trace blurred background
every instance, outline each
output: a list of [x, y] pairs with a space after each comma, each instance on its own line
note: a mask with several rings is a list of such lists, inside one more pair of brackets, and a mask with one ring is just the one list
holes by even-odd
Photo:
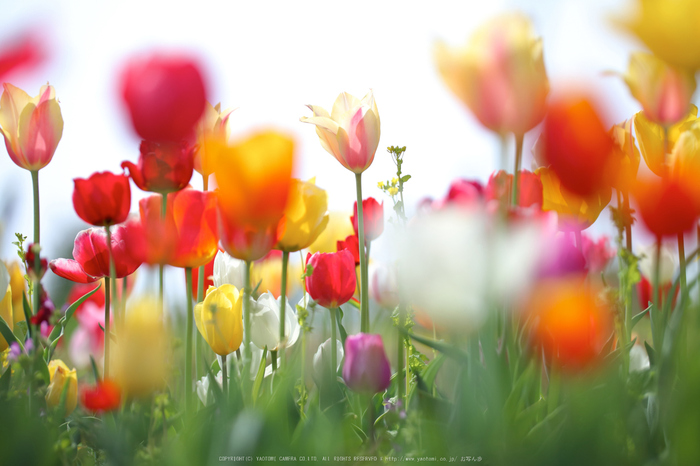
[[[137, 161], [139, 140], [131, 130], [116, 90], [120, 70], [127, 57], [157, 49], [189, 52], [199, 57], [208, 75], [210, 102], [237, 109], [230, 118], [233, 139], [241, 138], [254, 129], [270, 126], [291, 133], [297, 141], [296, 177], [307, 179], [315, 176], [318, 185], [328, 191], [330, 209], [351, 212], [355, 194], [353, 177], [321, 148], [313, 126], [299, 122], [300, 117], [311, 113], [304, 104], [314, 104], [330, 109], [337, 95], [344, 90], [360, 98], [372, 88], [381, 118], [381, 138], [374, 164], [363, 174], [364, 194], [387, 202], [385, 214], [389, 218], [391, 201], [380, 192], [376, 183], [394, 177], [395, 169], [385, 148], [391, 145], [407, 146], [403, 172], [413, 175], [405, 194], [409, 214], [423, 197], [441, 197], [456, 176], [486, 181], [500, 163], [499, 139], [480, 124], [443, 84], [434, 65], [432, 50], [438, 38], [452, 45], [464, 44], [476, 27], [499, 12], [517, 10], [529, 16], [544, 41], [544, 56], [553, 94], [570, 86], [591, 89], [607, 104], [607, 127], [629, 118], [640, 109], [619, 77], [603, 74], [607, 71], [625, 71], [630, 52], [644, 47], [614, 27], [610, 18], [626, 10], [627, 0], [442, 1], [420, 7], [396, 1], [308, 2], [244, 2], [202, 1], [184, 6], [172, 1], [124, 1], [120, 2], [0, 0], [0, 46], [26, 32], [42, 34], [48, 49], [48, 59], [36, 72], [12, 75], [11, 82], [34, 96], [47, 81], [55, 87], [65, 123], [63, 136], [53, 160], [40, 174], [43, 252], [49, 258], [70, 257], [76, 231], [85, 228], [72, 207], [73, 177], [86, 177], [97, 170], [119, 172], [122, 160]], [[0, 159], [0, 259], [16, 258], [12, 243], [16, 231], [32, 236], [31, 177], [13, 163], [3, 150]], [[180, 284], [166, 287], [170, 299], [185, 302], [183, 271], [170, 269], [166, 280]], [[530, 150], [540, 132], [537, 127], [526, 135], [524, 169], [531, 166]], [[613, 233], [607, 211], [592, 228], [595, 233]], [[132, 211], [138, 211], [138, 200], [147, 194], [132, 186]], [[372, 252], [381, 257], [383, 247], [392, 235], [383, 235]], [[155, 290], [155, 273], [150, 273], [139, 284]], [[48, 289], [56, 286], [59, 278], [47, 273]], [[194, 174], [192, 185], [201, 189], [201, 176]]]

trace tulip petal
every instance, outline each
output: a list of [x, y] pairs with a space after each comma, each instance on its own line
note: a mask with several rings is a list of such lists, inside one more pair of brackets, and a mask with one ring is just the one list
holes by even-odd
[[95, 277], [87, 274], [81, 265], [77, 261], [69, 259], [58, 259], [50, 261], [49, 265], [50, 269], [57, 275], [68, 280], [78, 283], [92, 283], [100, 279], [102, 277]]
[[30, 103], [31, 97], [23, 90], [8, 83], [3, 84], [4, 91], [0, 100], [0, 126], [16, 138], [18, 135], [18, 125], [21, 114], [26, 105]]
[[361, 102], [357, 98], [346, 92], [342, 92], [337, 98], [333, 106], [331, 113], [331, 118], [336, 121], [341, 121], [344, 115], [352, 111], [356, 108], [361, 106]]
[[[28, 165], [34, 169], [44, 168], [51, 160], [62, 136], [63, 126], [63, 120], [58, 102], [54, 99], [42, 102], [35, 108], [29, 104], [23, 112], [20, 123], [20, 142], [23, 154], [27, 157]], [[29, 121], [24, 121], [27, 110], [30, 110]]]

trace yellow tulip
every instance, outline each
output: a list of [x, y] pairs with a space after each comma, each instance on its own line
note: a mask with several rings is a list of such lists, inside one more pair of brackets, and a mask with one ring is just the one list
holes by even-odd
[[50, 377], [50, 383], [47, 390], [46, 397], [47, 405], [51, 408], [59, 405], [62, 397], [63, 391], [67, 390], [65, 406], [65, 414], [66, 416], [73, 412], [77, 404], [77, 391], [78, 385], [76, 369], [69, 369], [67, 365], [60, 359], [56, 359], [49, 362], [48, 366]]
[[543, 48], [541, 39], [535, 36], [532, 25], [527, 18], [519, 14], [507, 14], [495, 18], [478, 29], [465, 47], [452, 49], [440, 42], [436, 46], [434, 56], [440, 74], [448, 87], [474, 114], [484, 126], [498, 133], [510, 132], [523, 134], [534, 127], [543, 119], [546, 112], [545, 100], [549, 92], [549, 84], [543, 60]]
[[[698, 110], [696, 106], [692, 105], [690, 111], [680, 122], [668, 127], [666, 144], [664, 140], [664, 129], [663, 127], [648, 120], [645, 116], [643, 112], [638, 112], [634, 118], [634, 123], [636, 135], [638, 140], [641, 153], [647, 165], [651, 171], [660, 176], [665, 176], [667, 165], [666, 157], [672, 150], [681, 133], [690, 127], [690, 126], [697, 118]], [[665, 144], [666, 146], [666, 152], [664, 149]]]
[[694, 193], [696, 199], [700, 199], [700, 186], [697, 181], [700, 177], [700, 120], [697, 120], [689, 125], [688, 129], [681, 133], [669, 157], [670, 176], [686, 184]]
[[689, 112], [691, 99], [696, 88], [696, 83], [694, 73], [684, 68], [680, 68], [669, 65], [652, 54], [644, 52], [638, 52], [632, 54], [627, 72], [624, 79], [629, 88], [632, 95], [642, 105], [646, 118], [660, 125], [668, 126], [678, 122]]
[[10, 283], [12, 290], [12, 302], [14, 323], [25, 321], [23, 309], [23, 296], [26, 286], [26, 282], [18, 261], [14, 261], [8, 265], [8, 269], [10, 276]]
[[277, 244], [275, 248], [288, 252], [294, 252], [306, 248], [313, 243], [325, 228], [328, 223], [329, 217], [327, 213], [327, 195], [326, 191], [316, 186], [314, 179], [306, 182], [292, 178], [290, 193], [285, 213], [286, 226], [284, 234]]
[[632, 120], [627, 120], [622, 123], [613, 126], [609, 131], [614, 143], [614, 151], [615, 157], [619, 159], [619, 170], [613, 186], [620, 191], [629, 192], [636, 178], [640, 162], [640, 154], [638, 149], [635, 144], [635, 140], [632, 134]]
[[343, 241], [349, 236], [354, 234], [352, 222], [350, 221], [351, 213], [333, 211], [328, 214], [329, 219], [325, 229], [323, 231], [309, 247], [309, 252], [313, 254], [317, 252], [328, 253], [337, 251], [337, 241]]
[[169, 334], [163, 322], [163, 317], [155, 300], [149, 299], [143, 299], [133, 303], [127, 311], [116, 343], [113, 343], [113, 357], [111, 361], [115, 380], [122, 390], [130, 396], [145, 397], [165, 386], [167, 376], [169, 372], [168, 364], [169, 346]]
[[594, 223], [602, 211], [610, 201], [612, 192], [610, 188], [586, 198], [571, 193], [561, 186], [559, 180], [553, 171], [547, 167], [540, 167], [535, 172], [540, 178], [543, 188], [543, 201], [542, 210], [547, 211], [553, 211], [557, 213], [560, 221], [566, 227], [570, 227], [583, 229], [587, 228]]
[[617, 22], [623, 27], [635, 34], [658, 57], [673, 65], [694, 69], [700, 68], [700, 48], [694, 46], [700, 42], [700, 3], [696, 0], [637, 0], [637, 10]]
[[235, 351], [240, 347], [243, 335], [242, 308], [244, 294], [231, 284], [224, 284], [217, 288], [212, 286], [208, 288], [204, 301], [196, 305], [194, 311], [195, 323], [200, 333], [215, 353], [225, 356]]
[[206, 178], [213, 173], [215, 166], [213, 158], [214, 151], [209, 150], [205, 141], [210, 138], [214, 138], [223, 142], [227, 142], [230, 136], [230, 129], [228, 123], [230, 115], [235, 109], [227, 109], [221, 112], [221, 103], [213, 106], [207, 101], [204, 113], [196, 126], [198, 147], [194, 160], [194, 167], [196, 171]]
[[[11, 279], [7, 269], [4, 263], [0, 262], [0, 289], [3, 297], [0, 300], [0, 315], [5, 321], [12, 331], [14, 326], [12, 289], [10, 283]], [[0, 335], [0, 352], [1, 352], [7, 349], [9, 345], [2, 335]]]

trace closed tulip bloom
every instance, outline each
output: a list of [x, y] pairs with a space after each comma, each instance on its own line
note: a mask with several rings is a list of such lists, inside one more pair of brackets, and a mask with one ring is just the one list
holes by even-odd
[[700, 177], [700, 122], [696, 121], [685, 126], [688, 128], [681, 133], [668, 159], [668, 164], [670, 168], [670, 177], [680, 181], [690, 188], [696, 198], [700, 200], [700, 187], [697, 182]]
[[230, 284], [240, 289], [244, 287], [245, 273], [245, 262], [241, 260], [234, 258], [224, 251], [218, 251], [214, 259], [213, 274], [212, 278], [213, 282], [213, 286], [218, 287], [225, 284]]
[[638, 180], [632, 192], [637, 205], [637, 210], [641, 219], [650, 232], [658, 237], [673, 236], [686, 232], [693, 228], [700, 213], [700, 209], [694, 189], [685, 181], [674, 179], [659, 179], [650, 177]]
[[324, 109], [318, 106], [307, 105], [314, 115], [310, 117], [301, 117], [300, 121], [314, 124], [322, 146], [328, 152], [332, 155], [347, 169], [357, 174], [364, 172], [372, 163], [377, 149], [380, 137], [380, 119], [372, 90], [360, 100], [345, 92], [341, 93], [337, 98], [330, 114]]
[[196, 61], [186, 57], [155, 55], [147, 58], [131, 60], [122, 72], [121, 81], [121, 90], [122, 98], [129, 112], [134, 130], [143, 139], [158, 142], [178, 142], [194, 135], [195, 126], [204, 112], [206, 103], [206, 91], [202, 74]]
[[327, 195], [326, 191], [316, 186], [313, 179], [307, 182], [292, 178], [288, 203], [284, 214], [285, 218], [285, 230], [283, 235], [277, 243], [276, 248], [288, 252], [294, 252], [309, 247], [327, 226], [329, 218], [327, 211]]
[[74, 189], [72, 197], [74, 209], [81, 219], [94, 226], [108, 226], [124, 222], [128, 215], [131, 202], [131, 195], [129, 179], [126, 175], [117, 175], [110, 172], [97, 172], [86, 179], [74, 178]]
[[95, 386], [83, 389], [81, 395], [81, 400], [83, 405], [87, 410], [98, 413], [102, 413], [116, 409], [120, 406], [121, 398], [121, 392], [117, 384], [109, 379], [102, 381], [98, 381]]
[[638, 112], [634, 118], [634, 126], [641, 153], [647, 165], [652, 172], [659, 176], [666, 176], [668, 172], [668, 158], [681, 134], [690, 127], [697, 118], [698, 110], [695, 105], [691, 105], [690, 110], [686, 116], [679, 122], [668, 127], [664, 137], [664, 128], [660, 125], [654, 123], [645, 117], [644, 112]]
[[115, 381], [125, 396], [146, 397], [165, 386], [166, 378], [169, 373], [168, 358], [171, 350], [169, 340], [168, 328], [163, 323], [163, 317], [155, 300], [131, 301], [124, 317], [118, 340], [113, 345], [113, 359], [111, 363]]
[[[521, 207], [529, 207], [533, 205], [541, 206], [543, 202], [543, 187], [538, 175], [526, 170], [519, 171], [518, 190], [518, 205]], [[503, 170], [491, 174], [484, 190], [484, 196], [487, 201], [495, 200], [504, 205], [509, 205], [511, 198], [511, 194], [513, 179], [513, 175], [508, 173]]]
[[619, 160], [618, 171], [613, 184], [613, 187], [623, 192], [628, 192], [635, 182], [641, 158], [639, 150], [635, 144], [635, 140], [632, 134], [633, 119], [629, 119], [612, 127], [609, 132], [613, 140], [614, 145], [613, 147], [614, 157]]
[[207, 150], [207, 146], [206, 141], [210, 139], [216, 139], [223, 142], [228, 142], [230, 135], [229, 118], [234, 109], [227, 109], [222, 111], [220, 103], [213, 107], [208, 101], [205, 106], [204, 113], [196, 126], [197, 136], [197, 143], [194, 161], [194, 169], [204, 177], [207, 178], [213, 173], [215, 165], [213, 158], [215, 154]]
[[[0, 300], [0, 316], [5, 320], [11, 331], [14, 327], [13, 304], [13, 296], [10, 276], [7, 269], [3, 263], [0, 263], [0, 294], [2, 294], [2, 298]], [[0, 352], [5, 351], [8, 347], [8, 343], [2, 335], [0, 335]]]
[[[330, 338], [319, 346], [313, 358], [313, 377], [317, 384], [322, 383], [329, 379], [328, 373], [331, 371], [331, 358], [332, 345]], [[339, 340], [335, 340], [337, 355], [337, 367], [333, 369], [337, 372], [341, 368], [344, 355], [343, 343]]]
[[589, 196], [612, 185], [616, 171], [614, 163], [616, 161], [613, 155], [613, 141], [603, 125], [598, 111], [590, 101], [585, 98], [572, 96], [560, 99], [550, 104], [541, 137], [542, 145], [542, 154], [545, 161], [556, 174], [564, 187], [571, 192], [580, 196]]
[[65, 414], [66, 416], [73, 412], [77, 404], [78, 385], [76, 369], [69, 369], [67, 365], [60, 359], [53, 359], [48, 364], [50, 380], [46, 395], [47, 406], [51, 408], [59, 406], [62, 396], [64, 390], [67, 390], [65, 406]]
[[[363, 206], [364, 224], [364, 234], [365, 241], [370, 242], [378, 238], [382, 233], [384, 229], [384, 220], [383, 201], [381, 204], [371, 197], [370, 197], [362, 201]], [[358, 235], [357, 201], [355, 201], [353, 209], [353, 214], [351, 218], [355, 235]]]
[[441, 77], [450, 89], [474, 114], [484, 126], [498, 133], [511, 132], [517, 134], [524, 134], [542, 121], [546, 111], [546, 100], [549, 90], [549, 84], [544, 64], [542, 40], [536, 37], [530, 20], [519, 14], [506, 14], [493, 19], [478, 29], [465, 47], [452, 49], [442, 43], [437, 44], [434, 55]]
[[185, 189], [176, 193], [172, 193], [168, 197], [172, 204], [168, 209], [172, 214], [177, 240], [173, 255], [168, 264], [178, 267], [184, 267], [195, 268], [205, 264], [214, 258], [218, 250], [218, 235], [216, 215], [216, 195], [212, 192], [204, 192], [192, 189]]
[[385, 352], [381, 336], [379, 335], [359, 333], [360, 334], [347, 336], [345, 343], [345, 360], [343, 366], [343, 378], [348, 387], [357, 392], [372, 395], [387, 389], [390, 385], [391, 371], [390, 365]]
[[218, 287], [210, 286], [207, 290], [205, 300], [195, 306], [194, 315], [196, 326], [202, 336], [216, 354], [225, 356], [235, 351], [240, 347], [243, 336], [242, 307], [244, 296], [234, 285], [226, 284]]
[[562, 186], [560, 180], [549, 167], [540, 167], [536, 171], [540, 178], [543, 188], [543, 199], [542, 210], [547, 211], [552, 211], [558, 214], [560, 230], [584, 230], [593, 224], [610, 201], [612, 193], [611, 188], [606, 188], [589, 196], [583, 197], [572, 193]]
[[305, 277], [306, 287], [309, 294], [318, 304], [327, 308], [336, 308], [350, 300], [355, 292], [356, 284], [355, 262], [351, 253], [346, 250], [335, 253], [325, 253], [307, 254], [306, 264], [313, 267], [313, 273], [309, 276]]
[[[24, 273], [21, 269], [18, 261], [16, 260], [8, 264], [6, 263], [9, 274], [12, 293], [12, 309], [18, 309], [18, 312], [13, 312], [14, 323], [25, 320], [24, 312], [22, 312], [23, 300], [23, 296], [25, 292], [27, 283], [24, 277]], [[0, 291], [2, 288], [2, 282], [0, 282]]]
[[353, 234], [353, 226], [348, 213], [339, 211], [332, 211], [328, 213], [329, 219], [326, 228], [322, 231], [318, 237], [309, 247], [309, 252], [313, 253], [320, 252], [325, 253], [337, 251], [337, 242], [344, 239], [348, 236]]
[[181, 190], [188, 185], [193, 173], [193, 159], [194, 147], [184, 142], [172, 143], [157, 143], [149, 141], [142, 141], [140, 147], [140, 156], [138, 162], [138, 166], [128, 161], [122, 162], [121, 167], [129, 170], [130, 175], [136, 185], [142, 190], [164, 194]]
[[694, 69], [700, 68], [700, 50], [688, 45], [700, 43], [700, 30], [698, 26], [698, 19], [700, 15], [700, 3], [693, 0], [661, 1], [637, 0], [635, 10], [616, 21], [622, 26], [637, 36], [656, 56], [673, 65]]
[[251, 315], [251, 340], [258, 348], [262, 349], [266, 347], [271, 351], [275, 351], [279, 349], [280, 343], [284, 343], [284, 347], [290, 347], [297, 341], [300, 331], [296, 313], [292, 309], [288, 302], [285, 303], [285, 342], [280, 342], [279, 332], [280, 326], [280, 313], [281, 297], [276, 299], [270, 292], [265, 292], [256, 300], [252, 300]]
[[651, 53], [637, 52], [632, 54], [627, 72], [624, 77], [625, 82], [629, 88], [632, 95], [642, 106], [646, 117], [655, 123], [664, 126], [668, 126], [681, 120], [690, 111], [690, 102], [696, 87], [695, 75], [692, 71], [668, 65]]
[[62, 135], [63, 127], [63, 121], [60, 108], [53, 87], [48, 85], [42, 86], [39, 95], [32, 98], [24, 91], [8, 83], [3, 83], [4, 90], [0, 100], [0, 130], [4, 136], [6, 148], [12, 161], [20, 167], [32, 171], [39, 170], [51, 162]]
[[530, 321], [534, 325], [531, 329], [533, 345], [543, 351], [547, 358], [564, 369], [574, 371], [584, 369], [601, 360], [605, 355], [600, 353], [613, 330], [612, 313], [608, 306], [598, 301], [596, 289], [581, 285], [580, 281], [576, 279], [545, 280], [535, 288], [532, 296], [527, 305]]
[[[107, 235], [103, 228], [91, 228], [79, 232], [74, 241], [73, 255], [74, 259], [57, 259], [50, 262], [49, 266], [54, 273], [66, 279], [79, 283], [91, 283], [110, 275], [109, 264], [109, 253], [107, 243]], [[123, 278], [135, 272], [137, 268], [141, 265], [141, 261], [134, 258], [129, 252], [131, 244], [129, 240], [125, 239], [128, 227], [122, 224], [113, 228], [111, 242], [116, 275], [116, 278]]]
[[337, 251], [339, 252], [345, 250], [349, 251], [351, 253], [356, 266], [359, 266], [360, 262], [359, 249], [359, 240], [358, 235], [354, 234], [348, 236], [345, 240], [341, 240], [337, 241]]

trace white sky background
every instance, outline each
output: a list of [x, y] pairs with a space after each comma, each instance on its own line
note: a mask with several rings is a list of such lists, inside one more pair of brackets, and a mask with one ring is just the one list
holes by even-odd
[[[355, 197], [354, 177], [320, 146], [313, 125], [299, 123], [299, 117], [311, 114], [304, 104], [317, 104], [329, 109], [341, 90], [359, 97], [373, 88], [381, 119], [381, 138], [375, 162], [363, 175], [364, 195], [383, 199], [376, 182], [391, 178], [396, 171], [385, 149], [389, 145], [407, 145], [404, 172], [413, 175], [404, 192], [409, 210], [424, 196], [441, 197], [455, 177], [486, 179], [500, 162], [497, 138], [485, 130], [441, 82], [432, 60], [432, 48], [437, 39], [461, 45], [478, 25], [501, 11], [516, 10], [529, 14], [544, 42], [545, 61], [553, 92], [574, 82], [595, 89], [609, 104], [609, 125], [630, 117], [640, 108], [617, 77], [602, 77], [603, 70], [625, 70], [630, 52], [642, 47], [610, 25], [609, 18], [629, 5], [626, 0], [438, 1], [427, 4], [381, 1], [327, 2], [257, 2], [209, 1], [185, 2], [147, 0], [110, 2], [76, 1], [0, 0], [0, 45], [29, 28], [40, 26], [49, 40], [51, 57], [38, 71], [13, 82], [33, 96], [47, 80], [55, 86], [65, 123], [63, 135], [52, 163], [40, 172], [43, 247], [48, 258], [69, 257], [75, 232], [84, 227], [72, 208], [73, 177], [86, 177], [96, 171], [120, 171], [121, 160], [137, 161], [139, 140], [131, 130], [117, 96], [117, 75], [127, 56], [155, 49], [188, 51], [200, 56], [208, 76], [210, 102], [222, 102], [222, 108], [239, 107], [230, 118], [234, 140], [254, 129], [272, 126], [293, 134], [297, 142], [296, 176], [304, 179], [316, 176], [318, 185], [328, 191], [331, 210], [350, 210]], [[15, 166], [0, 145], [0, 209], [9, 200], [12, 212], [2, 211], [1, 258], [15, 258], [12, 244], [15, 231], [32, 236], [31, 178], [28, 172]], [[530, 167], [530, 147], [539, 132], [538, 127], [527, 135], [524, 168]], [[147, 195], [132, 185], [132, 210], [138, 210], [138, 199]], [[192, 185], [201, 188], [201, 177], [195, 172]]]

